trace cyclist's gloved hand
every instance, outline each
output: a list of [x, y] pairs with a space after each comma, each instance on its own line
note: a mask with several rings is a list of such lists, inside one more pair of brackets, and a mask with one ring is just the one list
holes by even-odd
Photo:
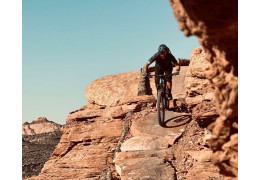
[[179, 75], [179, 71], [177, 71], [172, 74], [174, 75]]
[[142, 72], [142, 76], [145, 77], [149, 76], [148, 75], [148, 73], [146, 72]]

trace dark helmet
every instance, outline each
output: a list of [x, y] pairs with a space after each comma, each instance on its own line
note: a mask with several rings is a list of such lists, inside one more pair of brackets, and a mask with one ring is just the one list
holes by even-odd
[[165, 44], [161, 44], [158, 49], [158, 51], [159, 53], [164, 52], [165, 52], [169, 53], [169, 49]]

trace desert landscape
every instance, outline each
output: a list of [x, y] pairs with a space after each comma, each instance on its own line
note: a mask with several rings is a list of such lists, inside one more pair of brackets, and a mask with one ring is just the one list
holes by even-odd
[[27, 180], [100, 179], [156, 179], [164, 180], [168, 179], [213, 180], [238, 179], [238, 14], [238, 1], [216, 1], [188, 0], [184, 2], [180, 0], [170, 0], [174, 15], [179, 24], [179, 28], [188, 36], [194, 35], [198, 37], [201, 46], [193, 49], [190, 55], [190, 62], [181, 64], [181, 70], [178, 76], [173, 77], [173, 85], [172, 94], [178, 106], [187, 108], [185, 112], [166, 111], [166, 126], [162, 127], [158, 124], [156, 114], [156, 90], [153, 79], [143, 78], [139, 70], [106, 76], [95, 80], [85, 88], [85, 94], [89, 103], [77, 110], [73, 111], [68, 115], [65, 125], [58, 125], [42, 117], [35, 121], [23, 124], [23, 178]]

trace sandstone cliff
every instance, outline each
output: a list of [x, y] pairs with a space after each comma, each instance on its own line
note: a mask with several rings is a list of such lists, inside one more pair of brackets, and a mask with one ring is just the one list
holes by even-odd
[[[86, 89], [86, 96], [90, 103], [75, 111], [71, 112], [67, 118], [60, 141], [50, 158], [45, 164], [39, 176], [31, 177], [30, 180], [43, 179], [162, 179], [181, 179], [185, 178], [206, 179], [210, 178], [221, 179], [218, 168], [213, 165], [210, 159], [212, 152], [208, 146], [208, 140], [211, 135], [209, 131], [203, 128], [199, 127], [196, 121], [191, 121], [191, 117], [190, 113], [175, 112], [169, 111], [166, 112], [166, 128], [160, 127], [157, 121], [155, 105], [156, 99], [156, 92], [154, 84], [154, 79], [150, 79], [151, 95], [137, 96], [138, 92], [138, 85], [141, 80], [140, 71], [131, 72], [113, 75], [101, 78], [94, 81]], [[172, 78], [174, 83], [172, 91], [174, 98], [186, 98], [187, 87], [185, 87], [185, 79], [190, 72], [190, 67], [181, 67], [180, 75]], [[198, 62], [194, 60], [195, 69]]]
[[[86, 88], [86, 96], [90, 104], [71, 113], [68, 117], [61, 140], [50, 159], [44, 166], [39, 176], [29, 179], [200, 179], [224, 179], [219, 173], [219, 169], [213, 165], [212, 161], [220, 168], [220, 172], [228, 179], [236, 178], [238, 166], [237, 160], [238, 144], [238, 114], [237, 110], [238, 94], [237, 80], [238, 76], [237, 61], [237, 1], [219, 1], [189, 0], [184, 1], [178, 0], [170, 0], [171, 5], [180, 28], [186, 36], [197, 35], [202, 46], [192, 52], [189, 69], [182, 68], [181, 73], [185, 79], [185, 84], [179, 84], [173, 92], [175, 98], [184, 98], [192, 114], [167, 112], [166, 129], [156, 125], [155, 100], [156, 96], [154, 85], [151, 81], [151, 95], [137, 96], [140, 77], [139, 71], [110, 76], [99, 79]], [[184, 80], [176, 79], [176, 82], [184, 82]], [[207, 124], [212, 133], [205, 128]]]
[[213, 158], [214, 162], [220, 167], [222, 173], [229, 176], [237, 177], [238, 173], [238, 1], [214, 0], [210, 1], [202, 0], [170, 0], [170, 3], [174, 11], [174, 14], [179, 24], [179, 28], [183, 31], [186, 36], [195, 35], [197, 36], [205, 52], [205, 56], [209, 63], [210, 63], [209, 70], [206, 76], [209, 80], [213, 88], [216, 99], [217, 109], [219, 116], [213, 124], [209, 127], [213, 132], [211, 139], [211, 147], [214, 151]]
[[192, 118], [199, 123], [200, 126], [206, 127], [210, 124], [214, 122], [218, 116], [217, 110], [215, 102], [214, 90], [210, 82], [206, 77], [206, 74], [210, 64], [205, 57], [205, 50], [201, 47], [192, 50], [191, 55], [190, 65], [185, 79], [185, 88], [187, 97], [186, 100], [188, 107], [192, 113]]

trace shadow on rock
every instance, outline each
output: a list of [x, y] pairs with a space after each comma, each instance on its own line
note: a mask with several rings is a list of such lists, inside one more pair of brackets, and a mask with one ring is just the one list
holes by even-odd
[[169, 128], [178, 127], [188, 123], [191, 122], [192, 118], [191, 119], [191, 115], [179, 115], [181, 116], [177, 116], [169, 119], [164, 122], [164, 126], [165, 128]]

